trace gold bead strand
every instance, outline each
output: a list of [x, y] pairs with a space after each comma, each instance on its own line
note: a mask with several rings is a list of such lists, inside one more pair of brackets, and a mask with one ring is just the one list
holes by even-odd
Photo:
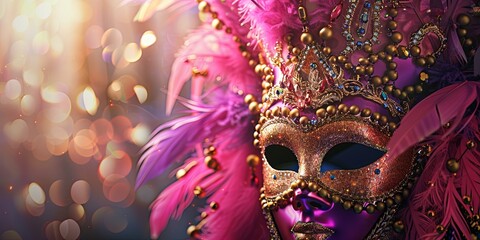
[[[198, 6], [199, 14], [210, 14], [212, 19], [211, 24], [214, 29], [221, 31], [223, 31], [228, 34], [232, 36], [233, 32], [231, 27], [225, 25], [224, 21], [218, 18], [218, 13], [212, 10], [211, 6], [208, 2], [201, 0], [197, 0]], [[239, 46], [239, 50], [244, 58], [248, 60], [249, 65], [255, 70], [256, 63], [258, 62], [254, 57], [248, 50], [248, 45], [243, 43], [242, 42], [239, 36], [233, 34], [232, 38]], [[202, 16], [199, 17], [202, 19]]]
[[312, 43], [313, 41], [313, 36], [310, 34], [308, 24], [308, 20], [307, 11], [303, 4], [303, 0], [299, 0], [298, 13], [299, 18], [301, 21], [303, 25], [303, 28], [302, 33], [300, 37], [300, 41], [305, 45], [308, 45]]

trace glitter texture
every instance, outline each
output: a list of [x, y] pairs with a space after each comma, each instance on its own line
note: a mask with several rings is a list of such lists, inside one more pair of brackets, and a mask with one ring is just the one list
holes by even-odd
[[[389, 159], [388, 154], [384, 155], [376, 161], [362, 168], [353, 170], [333, 170], [320, 173], [323, 156], [333, 147], [338, 144], [349, 142], [362, 144], [385, 152], [385, 147], [389, 140], [388, 136], [367, 121], [357, 120], [338, 121], [326, 124], [309, 132], [304, 132], [299, 126], [284, 119], [274, 119], [265, 123], [260, 134], [260, 141], [263, 152], [265, 147], [274, 144], [282, 145], [293, 150], [299, 162], [299, 169], [298, 173], [290, 171], [280, 171], [272, 168], [264, 158], [263, 172], [267, 176], [275, 175], [280, 176], [277, 180], [265, 179], [265, 193], [267, 197], [277, 196], [289, 188], [291, 183], [300, 178], [315, 182], [333, 192], [349, 199], [358, 200], [376, 199], [385, 196], [390, 192], [400, 187], [412, 168], [413, 160], [413, 151], [408, 151], [396, 159]], [[380, 174], [375, 174], [375, 169], [382, 169]]]

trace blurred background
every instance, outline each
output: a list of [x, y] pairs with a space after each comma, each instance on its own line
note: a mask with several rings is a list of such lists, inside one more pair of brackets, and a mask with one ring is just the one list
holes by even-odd
[[[173, 116], [165, 116], [165, 91], [174, 54], [182, 44], [187, 31], [197, 25], [196, 11], [174, 18], [168, 13], [157, 13], [146, 22], [137, 22], [133, 20], [140, 6], [133, 4], [125, 5], [119, 0], [0, 0], [0, 240], [9, 239], [149, 239], [148, 208], [160, 190], [170, 182], [166, 176], [155, 180], [135, 191], [134, 187], [139, 155], [150, 134], [159, 125]], [[160, 239], [184, 239], [188, 219], [181, 222], [172, 222]]]

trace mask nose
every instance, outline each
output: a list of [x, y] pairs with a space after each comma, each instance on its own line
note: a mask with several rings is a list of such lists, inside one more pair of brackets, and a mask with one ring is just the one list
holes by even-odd
[[320, 197], [313, 193], [309, 192], [303, 192], [302, 190], [298, 189], [297, 189], [294, 196], [292, 200], [292, 205], [295, 210], [304, 212], [305, 213], [311, 213], [319, 211], [323, 212], [328, 211], [333, 207], [333, 202], [332, 202]]

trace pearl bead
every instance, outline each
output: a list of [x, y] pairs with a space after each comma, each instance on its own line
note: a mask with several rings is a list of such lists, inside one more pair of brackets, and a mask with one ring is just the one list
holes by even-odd
[[393, 21], [389, 21], [388, 24], [388, 28], [392, 30], [395, 30], [396, 29], [398, 25], [397, 22], [392, 20]]
[[251, 154], [252, 155], [248, 155], [246, 159], [247, 163], [250, 167], [254, 167], [258, 165], [260, 163], [260, 159], [257, 155]]
[[302, 33], [302, 34], [300, 39], [302, 43], [306, 44], [306, 45], [311, 43], [313, 40], [312, 35], [310, 33], [306, 32]]
[[394, 230], [397, 232], [402, 232], [404, 230], [404, 226], [403, 222], [399, 220], [400, 221], [396, 221], [393, 225]]
[[460, 14], [457, 18], [457, 22], [462, 26], [468, 25], [470, 22], [470, 17], [468, 15], [464, 14]]
[[416, 57], [420, 56], [421, 50], [418, 46], [412, 46], [410, 49], [410, 54], [415, 57]]
[[398, 44], [399, 43], [403, 40], [403, 35], [399, 32], [394, 32], [391, 37], [392, 41]]
[[332, 116], [333, 115], [335, 115], [336, 111], [336, 107], [333, 105], [329, 105], [326, 109], [327, 113]]
[[214, 19], [213, 19], [211, 24], [213, 28], [218, 29], [216, 30], [220, 30], [222, 29], [224, 25], [223, 21], [219, 20], [221, 19], [216, 18]]
[[332, 37], [333, 36], [333, 32], [331, 28], [329, 27], [323, 27], [319, 32], [319, 36], [324, 40], [326, 40]]

